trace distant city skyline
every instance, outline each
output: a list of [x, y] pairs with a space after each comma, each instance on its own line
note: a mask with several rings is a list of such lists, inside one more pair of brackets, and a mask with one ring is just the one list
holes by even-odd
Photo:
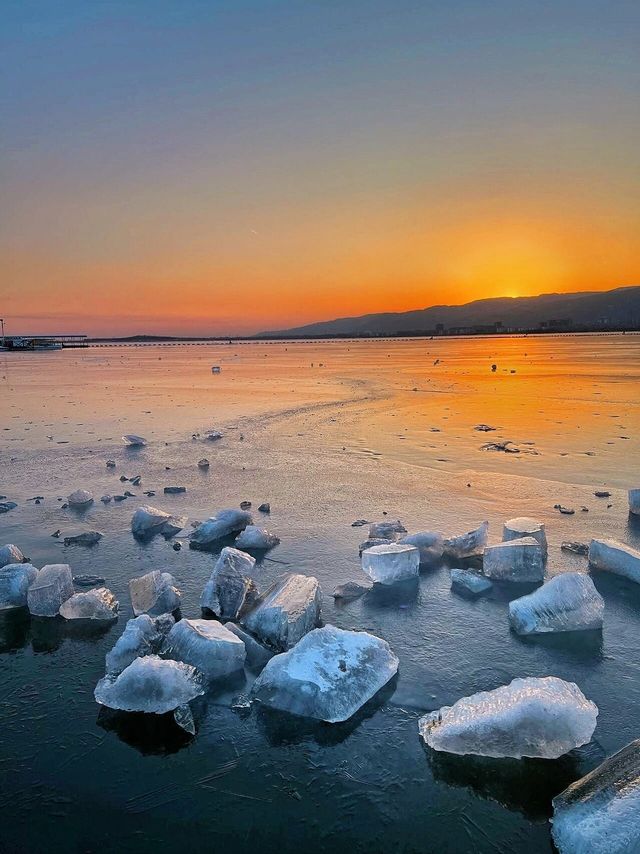
[[41, 333], [231, 335], [285, 328], [352, 315], [462, 304], [481, 298], [606, 290], [640, 282], [638, 239], [640, 219], [640, 60], [637, 48], [640, 7], [633, 2], [455, 2], [352, 0], [343, 3], [247, 2], [28, 0], [3, 8], [0, 89], [3, 107], [3, 209], [0, 233], [0, 310], [9, 332]]

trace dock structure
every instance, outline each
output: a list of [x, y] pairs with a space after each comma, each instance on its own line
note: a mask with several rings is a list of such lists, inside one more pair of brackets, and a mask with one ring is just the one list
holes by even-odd
[[7, 351], [25, 352], [59, 350], [65, 348], [84, 348], [88, 346], [87, 336], [83, 334], [50, 334], [46, 335], [3, 335], [0, 341], [0, 348]]

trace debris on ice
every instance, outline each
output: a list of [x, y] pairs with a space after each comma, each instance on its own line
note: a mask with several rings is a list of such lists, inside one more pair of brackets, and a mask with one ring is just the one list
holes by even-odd
[[69, 495], [67, 500], [69, 505], [73, 507], [83, 507], [87, 506], [93, 502], [93, 495], [89, 490], [79, 489]]

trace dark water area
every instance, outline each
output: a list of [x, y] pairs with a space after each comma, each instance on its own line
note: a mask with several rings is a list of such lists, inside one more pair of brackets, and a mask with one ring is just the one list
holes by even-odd
[[[625, 488], [639, 485], [637, 404], [630, 389], [640, 368], [640, 346], [625, 355], [615, 384], [598, 379], [594, 391], [580, 368], [591, 356], [563, 379], [583, 408], [564, 430], [563, 450], [532, 416], [519, 412], [509, 431], [526, 422], [541, 454], [526, 460], [478, 451], [487, 437], [472, 432], [482, 409], [486, 423], [504, 423], [511, 408], [484, 379], [462, 397], [444, 388], [483, 368], [476, 353], [445, 377], [432, 376], [440, 391], [417, 403], [412, 377], [401, 387], [385, 373], [389, 351], [398, 371], [408, 371], [407, 345], [386, 342], [377, 361], [364, 348], [358, 366], [343, 354], [331, 377], [303, 379], [310, 361], [332, 361], [333, 350], [301, 356], [294, 371], [284, 344], [268, 352], [284, 364], [263, 397], [252, 401], [251, 382], [266, 378], [257, 356], [246, 357], [232, 390], [232, 363], [223, 363], [224, 401], [184, 385], [185, 364], [177, 367], [164, 350], [154, 399], [132, 366], [128, 397], [104, 364], [85, 376], [47, 354], [39, 376], [24, 380], [25, 364], [4, 364], [7, 430], [0, 442], [0, 491], [19, 505], [0, 519], [0, 543], [15, 542], [36, 565], [67, 561], [75, 574], [100, 574], [121, 603], [119, 620], [106, 628], [71, 626], [61, 619], [35, 619], [20, 611], [0, 612], [0, 852], [208, 851], [222, 845], [235, 852], [551, 852], [551, 798], [640, 733], [640, 587], [600, 572], [592, 576], [605, 601], [604, 631], [522, 639], [508, 629], [508, 602], [527, 590], [499, 584], [489, 596], [471, 601], [452, 592], [446, 564], [422, 572], [418, 582], [373, 589], [358, 600], [337, 604], [330, 594], [336, 584], [362, 578], [357, 550], [368, 529], [350, 527], [355, 519], [400, 518], [410, 531], [430, 529], [458, 535], [488, 518], [491, 543], [500, 540], [504, 519], [527, 514], [545, 521], [549, 542], [548, 577], [567, 570], [588, 571], [585, 558], [560, 551], [560, 542], [609, 535], [640, 548], [640, 525], [627, 513]], [[172, 572], [182, 593], [181, 615], [199, 617], [199, 598], [217, 555], [187, 548], [176, 552], [162, 536], [141, 544], [129, 532], [132, 511], [143, 502], [198, 520], [248, 498], [256, 521], [279, 533], [281, 545], [258, 560], [253, 575], [261, 590], [285, 571], [316, 575], [323, 590], [322, 618], [342, 628], [366, 630], [387, 640], [400, 660], [399, 674], [354, 717], [343, 724], [322, 724], [234, 701], [247, 695], [256, 674], [249, 671], [194, 702], [195, 738], [178, 729], [171, 717], [114, 713], [96, 705], [92, 691], [104, 672], [104, 659], [131, 616], [128, 580], [154, 568]], [[418, 717], [469, 694], [498, 687], [516, 677], [551, 675], [574, 681], [600, 711], [592, 743], [557, 760], [497, 760], [433, 752], [418, 738]], [[143, 475], [135, 497], [75, 513], [57, 501], [82, 485], [96, 495], [121, 493], [122, 475]], [[509, 394], [515, 412], [523, 399], [537, 408], [540, 377], [533, 365], [530, 383]], [[95, 547], [63, 546], [62, 536], [93, 528], [105, 534]], [[133, 452], [119, 442], [121, 432], [146, 432], [154, 424], [148, 447]], [[603, 414], [584, 422], [584, 409], [621, 416], [626, 432], [603, 430]], [[36, 416], [33, 384], [47, 384], [52, 402]], [[543, 407], [549, 421], [570, 418], [565, 405], [548, 399]], [[77, 383], [74, 419], [55, 395]], [[422, 419], [444, 431], [427, 455]], [[224, 433], [215, 444], [191, 434], [216, 426]], [[605, 342], [599, 366], [615, 361], [617, 342]], [[394, 414], [402, 416], [406, 439], [388, 426]], [[186, 485], [185, 495], [162, 495], [164, 485]], [[559, 515], [553, 504], [575, 505], [574, 516]], [[157, 360], [158, 347], [129, 357]], [[271, 516], [253, 512], [262, 501], [271, 502]], [[605, 484], [612, 493], [605, 501], [592, 494]], [[205, 455], [212, 461], [208, 473], [195, 465]], [[182, 393], [203, 400], [176, 406]], [[20, 422], [12, 416], [21, 409], [31, 414]], [[606, 442], [627, 443], [627, 452]]]

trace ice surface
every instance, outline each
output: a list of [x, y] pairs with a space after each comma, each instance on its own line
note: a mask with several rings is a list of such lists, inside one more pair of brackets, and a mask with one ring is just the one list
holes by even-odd
[[164, 660], [155, 655], [149, 655], [141, 658], [137, 658], [117, 676], [108, 675], [99, 681], [93, 693], [97, 702], [111, 708], [126, 711], [162, 714], [171, 711], [204, 693], [204, 679], [191, 665], [171, 660]]
[[122, 437], [122, 439], [127, 445], [134, 446], [143, 446], [147, 444], [147, 440], [140, 436], [133, 434], [127, 434]]
[[69, 564], [51, 564], [43, 566], [33, 583], [29, 586], [27, 597], [27, 604], [32, 615], [52, 617], [57, 615], [62, 604], [74, 594], [74, 590], [71, 570]]
[[483, 572], [489, 578], [502, 581], [531, 582], [542, 581], [544, 574], [544, 563], [542, 550], [538, 542], [532, 537], [525, 537], [504, 542], [492, 546], [487, 546], [484, 552], [483, 565]]
[[289, 574], [278, 580], [262, 595], [254, 606], [242, 619], [242, 625], [263, 642], [278, 650], [285, 650], [290, 648], [317, 625], [320, 614], [321, 600], [321, 590], [316, 578], [297, 574]]
[[141, 537], [149, 536], [154, 533], [159, 533], [167, 521], [171, 518], [170, 514], [149, 505], [144, 505], [137, 508], [132, 517], [131, 526], [132, 533], [136, 536]]
[[78, 489], [69, 495], [67, 501], [70, 506], [83, 507], [93, 502], [93, 496], [90, 491], [83, 489]]
[[454, 705], [428, 713], [419, 720], [419, 732], [427, 744], [436, 750], [459, 754], [473, 754], [492, 757], [534, 757], [554, 759], [573, 749], [589, 742], [595, 728], [598, 709], [594, 703], [586, 699], [576, 684], [554, 677], [538, 678], [516, 678], [508, 685], [460, 699]]
[[462, 535], [445, 539], [444, 544], [444, 556], [456, 560], [466, 560], [481, 557], [487, 544], [489, 523], [485, 521], [476, 529]]
[[191, 542], [197, 546], [207, 545], [214, 542], [235, 532], [239, 532], [252, 523], [252, 517], [248, 512], [231, 508], [219, 511], [215, 516], [208, 519], [196, 528], [191, 537]]
[[533, 537], [540, 544], [544, 559], [546, 559], [548, 549], [545, 528], [544, 524], [530, 517], [518, 517], [505, 522], [503, 530], [503, 541], [507, 542], [516, 539], [520, 539], [524, 537]]
[[245, 646], [242, 640], [216, 620], [190, 619], [182, 619], [173, 626], [167, 637], [163, 653], [179, 661], [183, 661], [193, 666], [210, 680], [226, 676], [243, 668], [246, 655]]
[[628, 495], [629, 511], [636, 515], [640, 515], [640, 487], [635, 489], [631, 489], [628, 491]]
[[250, 549], [263, 550], [270, 549], [278, 545], [281, 542], [278, 536], [264, 528], [252, 525], [248, 525], [237, 537], [235, 543], [236, 547], [242, 549]]
[[406, 529], [399, 520], [394, 521], [383, 521], [371, 524], [369, 530], [369, 538], [380, 538], [389, 539], [393, 541], [397, 540], [400, 535], [408, 533]]
[[361, 559], [363, 571], [376, 583], [389, 584], [408, 579], [417, 577], [419, 573], [420, 559], [420, 552], [415, 546], [396, 543], [376, 546], [364, 551]]
[[255, 697], [268, 706], [294, 714], [332, 722], [346, 721], [385, 685], [398, 671], [398, 659], [385, 641], [366, 632], [346, 631], [330, 625], [311, 631], [290, 650], [271, 659], [254, 684], [252, 691]]
[[640, 850], [640, 739], [632, 742], [607, 759], [590, 773], [575, 782], [553, 800], [552, 836], [560, 854], [637, 854]]
[[180, 606], [181, 594], [175, 586], [175, 580], [171, 574], [156, 570], [141, 576], [130, 580], [129, 588], [134, 614], [137, 616], [143, 613], [158, 615], [172, 612]]
[[0, 568], [0, 610], [11, 608], [27, 606], [27, 592], [30, 585], [36, 579], [38, 571], [34, 566], [28, 563], [11, 563]]
[[640, 551], [611, 539], [595, 539], [590, 542], [589, 553], [589, 563], [597, 569], [609, 571], [623, 576], [640, 583]]
[[600, 629], [603, 623], [604, 601], [588, 575], [576, 572], [568, 572], [553, 578], [532, 593], [512, 601], [509, 606], [509, 620], [513, 629], [520, 634], [526, 634]]
[[405, 544], [414, 546], [419, 549], [420, 563], [424, 565], [429, 565], [434, 564], [442, 559], [444, 550], [444, 539], [441, 533], [426, 531], [408, 535], [397, 541], [401, 544]]
[[10, 564], [18, 564], [25, 561], [24, 553], [14, 544], [6, 544], [0, 548], [0, 568]]
[[492, 582], [477, 573], [461, 568], [452, 568], [450, 572], [452, 585], [452, 589], [457, 589], [477, 596], [491, 590], [493, 586]]
[[87, 620], [113, 620], [117, 618], [119, 604], [114, 595], [109, 589], [102, 587], [85, 592], [75, 594], [62, 604], [59, 612], [61, 616], [68, 620], [82, 619]]
[[167, 614], [155, 619], [145, 613], [135, 618], [128, 620], [124, 631], [114, 646], [106, 655], [106, 672], [110, 674], [119, 674], [136, 658], [159, 652], [166, 636], [174, 623], [174, 619]]
[[232, 547], [224, 547], [215, 565], [210, 578], [203, 591], [200, 601], [201, 607], [208, 609], [219, 617], [227, 619], [236, 619], [258, 598], [258, 591], [254, 582], [248, 574], [252, 571], [255, 564], [255, 559], [244, 552]]

